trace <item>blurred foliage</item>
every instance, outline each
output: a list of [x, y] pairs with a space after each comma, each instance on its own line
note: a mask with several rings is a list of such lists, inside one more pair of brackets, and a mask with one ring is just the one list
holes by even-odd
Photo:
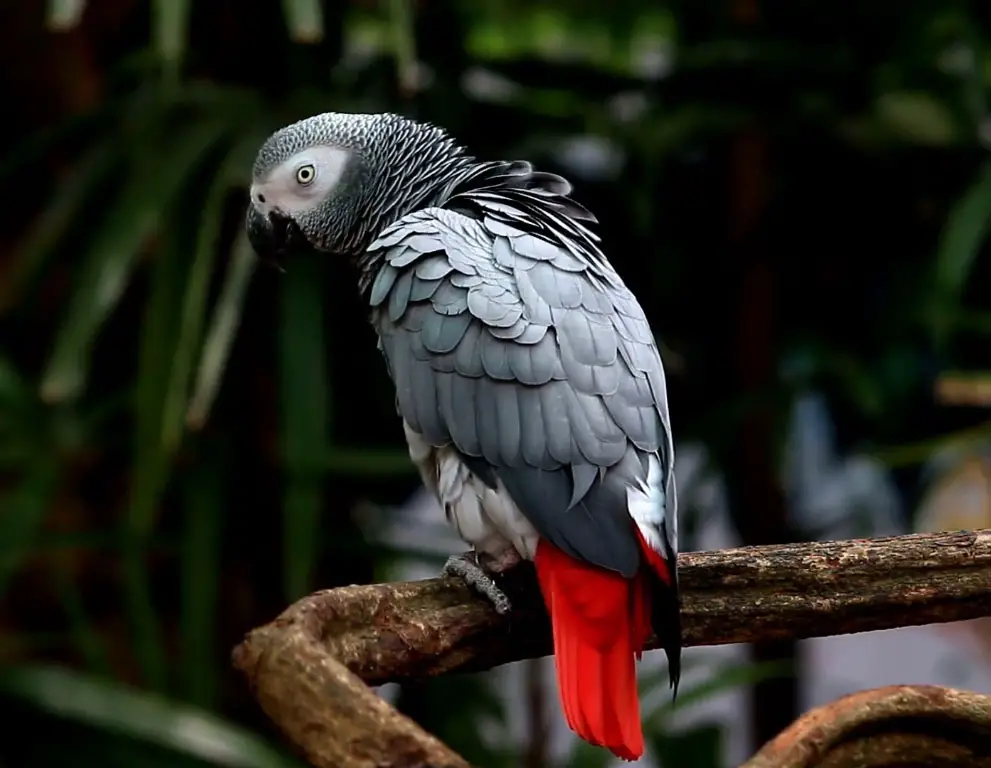
[[[0, 239], [0, 653], [0, 696], [54, 737], [39, 743], [14, 728], [0, 748], [5, 764], [137, 764], [289, 765], [277, 752], [205, 712], [218, 712], [264, 735], [271, 732], [227, 667], [227, 653], [242, 633], [313, 587], [367, 581], [392, 555], [359, 512], [363, 499], [399, 503], [418, 483], [401, 444], [387, 381], [345, 264], [290, 264], [285, 275], [256, 262], [241, 231], [252, 154], [271, 129], [318, 110], [397, 111], [438, 122], [485, 157], [524, 157], [574, 178], [581, 200], [599, 214], [612, 261], [639, 295], [663, 341], [677, 437], [705, 440], [725, 469], [740, 459], [725, 447], [743, 418], [760, 405], [783, 417], [795, 393], [814, 386], [827, 392], [844, 448], [864, 447], [891, 461], [907, 498], [914, 495], [918, 464], [947, 442], [985, 438], [991, 422], [974, 429], [974, 411], [937, 409], [930, 391], [940, 370], [988, 367], [988, 259], [982, 259], [991, 205], [987, 95], [991, 15], [974, 3], [878, 0], [864, 4], [717, 2], [524, 3], [514, 0], [198, 3], [182, 0], [53, 0], [0, 7], [0, 63], [8, 105], [0, 173], [7, 194]], [[406, 709], [483, 765], [513, 765], [471, 727], [501, 711], [472, 678], [437, 682], [445, 695], [416, 698]], [[652, 723], [651, 751], [663, 764], [713, 765], [721, 736], [711, 728], [668, 734], [662, 705]], [[772, 268], [770, 294], [758, 294], [734, 244], [747, 206], [753, 239]], [[773, 313], [774, 338], [748, 342], [737, 331], [747, 305]], [[766, 158], [742, 175], [733, 142], [748, 132], [762, 138]], [[713, 670], [703, 694], [754, 681], [768, 669]], [[774, 376], [757, 387], [744, 387], [733, 366], [767, 359]], [[578, 744], [567, 765], [603, 765], [604, 754]]]
[[262, 740], [197, 709], [152, 695], [128, 690], [122, 686], [77, 672], [51, 667], [22, 667], [5, 672], [0, 681], [0, 694], [9, 706], [8, 723], [16, 723], [28, 732], [50, 734], [46, 739], [31, 738], [16, 740], [12, 747], [20, 764], [36, 766], [64, 765], [68, 754], [73, 754], [74, 762], [103, 765], [224, 766], [231, 768], [293, 768], [299, 764], [273, 749]]

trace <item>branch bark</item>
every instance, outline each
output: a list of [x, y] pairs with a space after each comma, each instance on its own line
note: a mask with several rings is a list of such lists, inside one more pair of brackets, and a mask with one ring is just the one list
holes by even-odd
[[[295, 603], [271, 623], [250, 632], [234, 654], [234, 665], [244, 674], [263, 708], [314, 766], [341, 768], [406, 766], [468, 768], [464, 760], [396, 712], [364, 685], [487, 668], [551, 652], [549, 628], [531, 568], [521, 565], [500, 580], [515, 608], [509, 618], [499, 617], [484, 600], [455, 579], [441, 578], [416, 582], [354, 586], [318, 592]], [[991, 530], [887, 538], [756, 547], [683, 554], [679, 560], [686, 645], [710, 645], [772, 639], [795, 639], [968, 619], [991, 614]]]
[[864, 768], [877, 768], [913, 765], [988, 768], [991, 761], [991, 696], [936, 686], [888, 686], [855, 693], [808, 712], [760, 750], [741, 768], [837, 768], [854, 765]]

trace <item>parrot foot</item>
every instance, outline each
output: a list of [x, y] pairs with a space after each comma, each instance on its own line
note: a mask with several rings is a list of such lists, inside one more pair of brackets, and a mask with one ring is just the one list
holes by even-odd
[[[510, 554], [495, 558], [471, 552], [453, 556], [448, 559], [443, 569], [444, 574], [458, 577], [489, 600], [500, 615], [508, 614], [511, 609], [511, 601], [497, 585], [489, 573], [501, 573], [519, 562], [520, 558], [514, 550], [510, 550]], [[485, 565], [481, 564], [484, 557]]]

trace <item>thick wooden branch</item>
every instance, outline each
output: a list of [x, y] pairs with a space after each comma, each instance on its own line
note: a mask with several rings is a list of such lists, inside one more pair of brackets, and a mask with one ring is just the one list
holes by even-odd
[[864, 768], [892, 768], [913, 765], [952, 768], [991, 768], [991, 696], [936, 686], [890, 686], [857, 692], [806, 713], [744, 764], [743, 768], [842, 768], [849, 765]]
[[[235, 651], [234, 663], [246, 676], [263, 708], [315, 766], [466, 766], [463, 760], [385, 704], [363, 685], [486, 668], [551, 652], [548, 625], [531, 570], [524, 566], [507, 575], [502, 585], [515, 603], [511, 617], [502, 618], [458, 580], [447, 578], [402, 583], [355, 586], [319, 592], [295, 603], [273, 622], [251, 632]], [[680, 561], [686, 644], [710, 645], [778, 638], [804, 638], [959, 620], [991, 615], [991, 530], [762, 547], [682, 554]]]

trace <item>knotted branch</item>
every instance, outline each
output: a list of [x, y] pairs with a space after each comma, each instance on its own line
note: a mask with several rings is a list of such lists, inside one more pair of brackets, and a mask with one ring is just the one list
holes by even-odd
[[[446, 578], [414, 582], [348, 587], [318, 592], [293, 604], [274, 622], [252, 631], [235, 651], [234, 663], [246, 676], [262, 707], [316, 767], [350, 768], [360, 766], [467, 766], [461, 758], [386, 705], [364, 685], [487, 668], [550, 653], [549, 629], [531, 569], [523, 567], [507, 574], [501, 585], [514, 602], [513, 614], [505, 619], [457, 580]], [[991, 614], [991, 530], [746, 548], [683, 554], [680, 561], [686, 645], [706, 645], [831, 635], [968, 619]]]
[[841, 768], [846, 765], [867, 768], [892, 768], [911, 765], [984, 768], [991, 766], [991, 696], [936, 686], [888, 686], [855, 693], [808, 712], [746, 762], [742, 768]]

